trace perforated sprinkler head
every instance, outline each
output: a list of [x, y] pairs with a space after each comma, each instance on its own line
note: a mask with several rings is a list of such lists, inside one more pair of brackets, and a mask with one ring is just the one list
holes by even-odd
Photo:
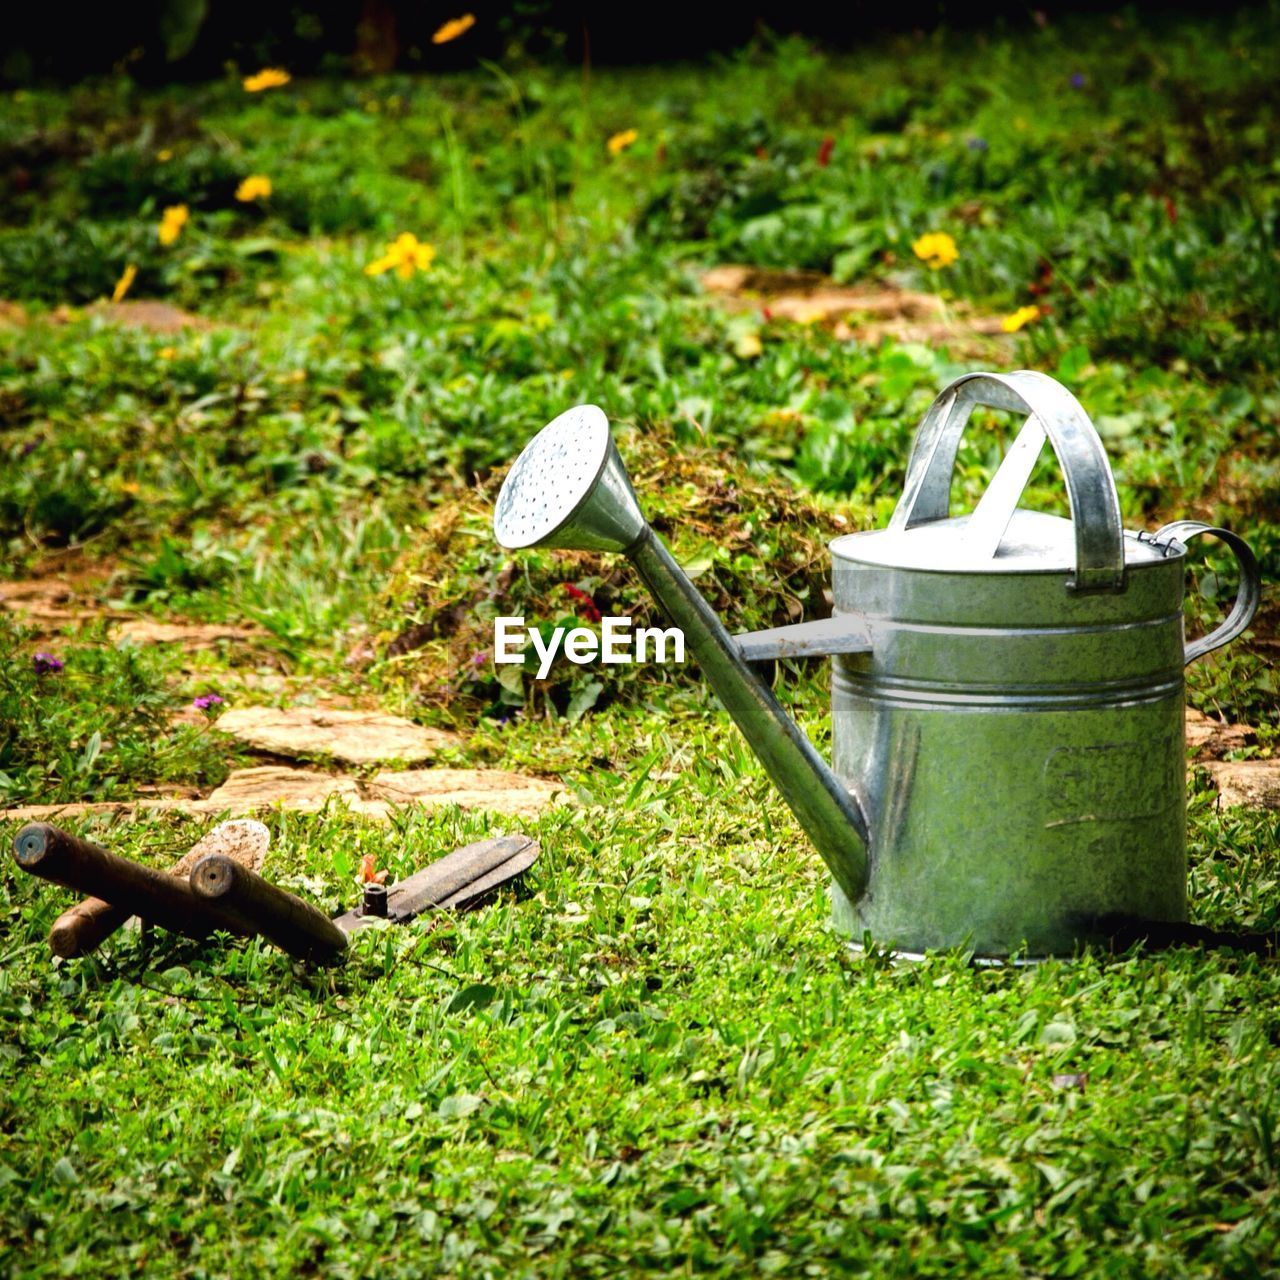
[[496, 503], [493, 526], [497, 541], [510, 551], [540, 546], [582, 550], [627, 551], [639, 540], [647, 527], [623, 464], [612, 441], [606, 416], [599, 407], [587, 404], [574, 407], [555, 418], [526, 445], [509, 472]]

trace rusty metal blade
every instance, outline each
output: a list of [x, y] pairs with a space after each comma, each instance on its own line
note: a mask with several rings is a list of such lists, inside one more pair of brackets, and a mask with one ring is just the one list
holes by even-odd
[[[466, 910], [527, 870], [539, 856], [540, 848], [537, 842], [524, 835], [508, 835], [467, 845], [450, 853], [388, 888], [386, 919], [394, 923], [405, 923], [426, 911], [437, 909]], [[378, 917], [365, 917], [358, 908], [335, 918], [338, 928], [350, 933], [370, 923]]]

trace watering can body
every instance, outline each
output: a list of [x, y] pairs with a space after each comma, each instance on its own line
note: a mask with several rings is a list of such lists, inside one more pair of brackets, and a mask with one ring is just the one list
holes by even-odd
[[[1177, 921], [1186, 920], [1185, 796], [1183, 734], [1182, 555], [1163, 556], [1152, 544], [1125, 537], [1129, 561], [1124, 592], [1076, 594], [1064, 590], [1065, 572], [950, 572], [875, 563], [875, 540], [856, 534], [833, 543], [835, 616], [867, 632], [868, 652], [835, 656], [831, 673], [834, 768], [869, 816], [869, 879], [857, 902], [834, 888], [834, 914], [841, 927], [912, 952], [961, 944], [992, 956], [1022, 949], [1033, 955], [1068, 951], [1115, 920]], [[1069, 521], [1020, 512], [1011, 534], [1025, 524], [1038, 550]]]
[[[1043, 374], [966, 374], [939, 395], [917, 431], [904, 492], [888, 528], [839, 538], [831, 544], [834, 611], [828, 619], [730, 638], [640, 516], [624, 474], [614, 455], [599, 464], [601, 478], [551, 535], [500, 509], [494, 524], [504, 545], [585, 545], [625, 551], [660, 602], [832, 871], [834, 921], [848, 933], [909, 953], [959, 946], [990, 956], [1064, 954], [1123, 925], [1186, 920], [1184, 664], [1239, 634], [1251, 619], [1261, 593], [1256, 564], [1246, 545], [1228, 531], [1183, 521], [1151, 534], [1123, 531], [1115, 488], [1102, 444], [1074, 396]], [[1241, 565], [1241, 590], [1230, 616], [1213, 634], [1187, 648], [1182, 631], [1186, 542], [1203, 532], [1225, 538]], [[830, 656], [834, 768], [828, 769], [769, 692], [757, 670], [765, 660]], [[949, 516], [950, 473], [971, 410], [982, 405], [1024, 413], [1026, 422], [973, 514]], [[1020, 509], [1018, 501], [1047, 440], [1068, 488], [1071, 519]]]

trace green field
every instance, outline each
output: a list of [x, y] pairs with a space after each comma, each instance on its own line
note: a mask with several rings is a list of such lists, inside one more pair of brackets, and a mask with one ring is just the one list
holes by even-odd
[[[1104, 436], [1128, 528], [1194, 516], [1244, 533], [1272, 583], [1280, 572], [1280, 98], [1280, 17], [1273, 5], [1195, 24], [1099, 17], [1008, 34], [936, 31], [836, 56], [778, 39], [702, 66], [609, 70], [514, 64], [456, 76], [308, 79], [249, 93], [240, 80], [144, 91], [122, 77], [68, 89], [8, 91], [0, 118], [0, 581], [69, 608], [0, 610], [0, 803], [7, 807], [208, 791], [255, 757], [216, 726], [220, 708], [260, 704], [378, 708], [463, 735], [440, 761], [561, 779], [575, 803], [520, 822], [480, 810], [403, 810], [381, 825], [336, 801], [319, 814], [273, 813], [270, 876], [334, 911], [353, 900], [362, 855], [398, 876], [460, 843], [520, 825], [544, 850], [520, 888], [479, 912], [362, 933], [343, 967], [309, 970], [260, 943], [121, 932], [92, 959], [52, 962], [44, 936], [72, 895], [21, 875], [6, 856], [0, 882], [0, 1271], [12, 1275], [827, 1275], [1280, 1276], [1280, 971], [1273, 956], [1187, 947], [984, 969], [959, 952], [912, 964], [849, 948], [828, 922], [826, 872], [696, 669], [556, 666], [549, 681], [489, 661], [496, 613], [553, 623], [648, 607], [626, 564], [597, 556], [501, 552], [487, 523], [506, 463], [544, 421], [581, 400], [605, 408], [648, 513], [733, 631], [821, 613], [827, 538], [888, 520], [918, 418], [945, 383], [968, 369], [1036, 367], [1070, 386]], [[1280, 814], [1223, 805], [1200, 767], [1189, 772], [1192, 919], [1222, 931], [1280, 929]], [[1247, 637], [1187, 671], [1191, 706], [1254, 731], [1231, 754], [1268, 760], [1280, 741], [1279, 604], [1271, 587]], [[76, 815], [65, 826], [163, 866], [214, 822], [180, 812]], [[960, 453], [956, 507], [974, 502], [1012, 436], [1007, 418], [978, 414]], [[1235, 592], [1229, 556], [1194, 553], [1187, 626], [1213, 626]], [[814, 663], [778, 671], [778, 693], [826, 749], [827, 673]], [[124, 639], [122, 621], [243, 626], [246, 636], [195, 650]], [[789, 313], [780, 298], [814, 289], [853, 289], [861, 300], [842, 318]], [[1066, 510], [1050, 454], [1033, 477], [1028, 502]], [[759, 269], [729, 297], [701, 280], [724, 263]], [[929, 233], [950, 237], [954, 261], [920, 256]]]

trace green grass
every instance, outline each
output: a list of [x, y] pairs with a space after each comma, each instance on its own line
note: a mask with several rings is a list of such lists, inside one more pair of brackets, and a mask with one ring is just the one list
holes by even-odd
[[[127, 797], [143, 785], [211, 785], [240, 760], [213, 727], [169, 722], [199, 692], [234, 703], [336, 694], [467, 732], [455, 759], [563, 777], [582, 806], [525, 823], [544, 850], [520, 891], [473, 915], [364, 934], [341, 969], [307, 971], [260, 944], [120, 934], [94, 959], [52, 962], [43, 935], [71, 896], [5, 869], [0, 879], [0, 1273], [26, 1275], [615, 1275], [632, 1273], [1247, 1277], [1280, 1274], [1280, 976], [1272, 959], [1189, 948], [986, 970], [959, 952], [912, 966], [851, 950], [829, 925], [822, 867], [716, 702], [690, 672], [610, 677], [560, 666], [548, 686], [474, 662], [500, 604], [550, 624], [573, 612], [566, 581], [627, 612], [643, 601], [626, 567], [594, 556], [528, 555], [512, 575], [485, 528], [501, 469], [534, 428], [574, 401], [604, 405], [656, 523], [734, 627], [766, 626], [818, 611], [830, 534], [884, 523], [897, 500], [913, 427], [941, 385], [988, 360], [912, 343], [871, 344], [711, 304], [696, 273], [718, 261], [819, 270], [854, 283], [938, 292], [958, 312], [1044, 308], [994, 359], [1049, 371], [1078, 394], [1106, 440], [1128, 528], [1189, 516], [1230, 524], [1251, 540], [1271, 583], [1280, 569], [1280, 347], [1275, 6], [1209, 21], [1074, 21], [1022, 34], [936, 33], [831, 58], [799, 41], [769, 42], [706, 66], [581, 71], [524, 64], [457, 77], [306, 80], [250, 98], [236, 80], [144, 92], [126, 79], [8, 96], [0, 116], [0, 168], [25, 172], [0, 191], [0, 295], [27, 311], [0, 331], [0, 568], [5, 579], [73, 573], [104, 611], [256, 625], [259, 639], [191, 656], [123, 645], [101, 619], [28, 631], [0, 619], [0, 796], [8, 803]], [[480, 814], [404, 812], [382, 827], [342, 811], [273, 817], [272, 876], [334, 910], [350, 901], [362, 852], [397, 874], [506, 824]], [[1192, 779], [1192, 918], [1221, 930], [1280, 928], [1280, 827], [1273, 812], [1219, 809]], [[1195, 706], [1258, 727], [1254, 756], [1272, 753], [1280, 731], [1274, 590], [1250, 635], [1187, 673]], [[163, 865], [210, 824], [175, 814], [67, 821], [112, 848]], [[181, 305], [208, 324], [179, 334], [125, 330], [97, 307], [129, 263], [139, 270], [128, 297]], [[960, 454], [955, 506], [974, 502], [1011, 435], [1006, 419], [977, 416]], [[1227, 558], [1196, 548], [1187, 623], [1211, 627], [1235, 588]], [[827, 691], [819, 668], [784, 672], [780, 694], [825, 743]], [[363, 270], [403, 230], [438, 248], [429, 272], [368, 277]], [[953, 234], [960, 258], [933, 272], [910, 249], [926, 230]], [[191, 220], [169, 249], [154, 234], [163, 209], [183, 202]], [[1028, 500], [1061, 511], [1061, 482], [1044, 462]], [[247, 207], [233, 193], [250, 172], [271, 177], [272, 197]], [[612, 157], [605, 140], [630, 127], [636, 144]]]
[[[161, 649], [114, 643], [104, 634], [87, 627], [69, 647], [58, 646], [59, 654], [37, 647], [37, 633], [12, 623], [7, 613], [0, 613], [0, 646], [9, 657], [0, 668], [0, 804], [61, 803], [83, 799], [115, 799], [133, 797], [139, 784], [165, 783], [216, 784], [226, 776], [225, 750], [206, 726], [169, 724], [174, 707], [174, 662]], [[24, 650], [35, 651], [26, 661]]]
[[[307, 973], [263, 946], [125, 938], [91, 961], [51, 966], [41, 938], [65, 898], [26, 881], [9, 885], [0, 1011], [7, 1025], [0, 1169], [4, 1239], [13, 1273], [236, 1273], [584, 1275], [658, 1271], [997, 1275], [1242, 1276], [1275, 1273], [1280, 974], [1269, 961], [1190, 950], [1052, 962], [1026, 969], [974, 969], [961, 954], [914, 965], [851, 954], [826, 923], [824, 876], [741, 749], [719, 731], [655, 739], [677, 766], [675, 779], [618, 784], [600, 808], [535, 823], [545, 851], [520, 896], [452, 921], [365, 933], [341, 970]], [[355, 892], [333, 863], [369, 850], [395, 870], [492, 828], [481, 817], [406, 818], [388, 830], [339, 814], [273, 820], [274, 876], [335, 906]], [[1275, 816], [1217, 818], [1202, 801], [1193, 828], [1197, 914], [1210, 922], [1276, 927]], [[198, 827], [172, 819], [118, 825], [98, 837], [146, 857], [182, 847]]]

